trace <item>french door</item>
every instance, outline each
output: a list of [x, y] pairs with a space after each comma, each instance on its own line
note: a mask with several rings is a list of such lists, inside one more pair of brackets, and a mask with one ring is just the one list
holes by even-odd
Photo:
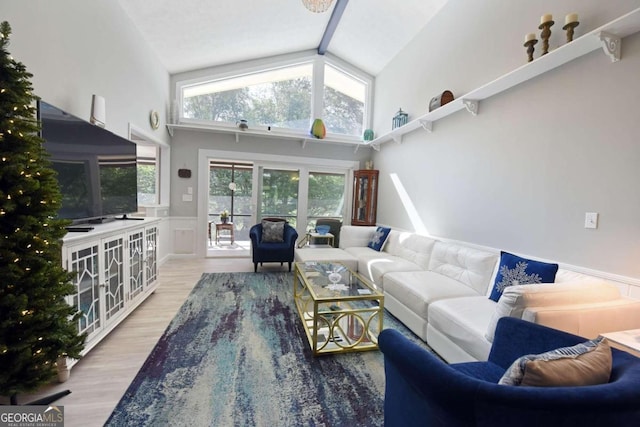
[[257, 169], [261, 190], [260, 195], [258, 219], [266, 217], [277, 217], [286, 219], [289, 223], [297, 229], [299, 234], [304, 234], [307, 230], [315, 228], [316, 220], [320, 218], [330, 218], [342, 220], [345, 214], [345, 203], [347, 191], [347, 174], [343, 171], [337, 172], [320, 168], [304, 167], [297, 169], [263, 167]]
[[249, 230], [253, 223], [252, 201], [253, 185], [253, 167], [252, 163], [234, 162], [212, 161], [209, 167], [209, 188], [208, 211], [208, 222], [213, 223], [220, 222], [220, 214], [225, 211], [229, 213], [229, 221], [233, 224], [235, 240], [249, 240]]
[[[198, 200], [198, 212], [199, 238], [205, 251], [217, 249], [210, 234], [215, 229], [214, 225], [221, 222], [220, 213], [228, 211], [235, 233], [235, 243], [249, 242], [248, 231], [252, 226], [267, 217], [277, 217], [285, 219], [296, 228], [301, 239], [309, 229], [315, 228], [316, 219], [333, 218], [345, 220], [349, 214], [352, 172], [359, 165], [355, 162], [334, 160], [299, 158], [270, 155], [263, 155], [264, 159], [257, 160], [241, 153], [232, 153], [238, 158], [232, 159], [227, 152], [206, 151], [199, 154], [199, 163], [204, 173], [199, 174], [198, 184], [207, 196]], [[219, 249], [229, 250], [229, 246], [222, 244]]]
[[259, 219], [267, 217], [276, 217], [285, 219], [295, 228], [297, 228], [298, 216], [300, 174], [299, 170], [289, 169], [264, 168], [257, 168], [261, 172], [259, 177], [261, 181], [261, 192], [259, 206]]

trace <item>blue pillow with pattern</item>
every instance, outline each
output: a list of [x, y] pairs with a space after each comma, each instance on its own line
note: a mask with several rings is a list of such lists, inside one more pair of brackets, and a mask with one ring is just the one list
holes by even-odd
[[517, 285], [544, 283], [553, 283], [558, 269], [558, 264], [554, 264], [536, 261], [520, 257], [510, 253], [502, 251], [500, 261], [499, 268], [490, 297], [490, 299], [497, 302], [505, 288], [510, 286]]
[[391, 230], [390, 228], [384, 227], [377, 227], [368, 245], [368, 247], [377, 251], [382, 251]]

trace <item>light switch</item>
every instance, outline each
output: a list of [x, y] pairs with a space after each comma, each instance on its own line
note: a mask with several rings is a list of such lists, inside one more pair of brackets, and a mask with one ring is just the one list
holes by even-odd
[[190, 194], [183, 194], [182, 197], [182, 201], [185, 202], [191, 202], [193, 200], [193, 196]]
[[187, 193], [189, 194], [193, 194], [193, 187], [189, 186], [188, 188], [187, 186]]
[[592, 229], [596, 229], [598, 225], [598, 213], [591, 212], [587, 212], [586, 214], [585, 212], [585, 223], [584, 227], [587, 228]]

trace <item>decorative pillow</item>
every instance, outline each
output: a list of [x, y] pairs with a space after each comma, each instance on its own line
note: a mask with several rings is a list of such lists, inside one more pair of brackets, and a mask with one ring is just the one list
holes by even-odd
[[494, 301], [498, 301], [504, 289], [509, 286], [542, 283], [553, 283], [558, 269], [558, 264], [551, 264], [527, 259], [502, 251], [500, 261], [498, 273], [496, 276], [493, 289], [489, 298]]
[[603, 337], [592, 340], [570, 347], [561, 348], [537, 355], [528, 355], [520, 357], [509, 367], [498, 383], [503, 385], [549, 387], [566, 387], [602, 384], [609, 382], [612, 366], [612, 358], [610, 346]]
[[262, 221], [262, 242], [284, 242], [284, 231], [285, 221], [280, 221], [277, 222], [273, 221]]
[[377, 251], [382, 251], [387, 240], [389, 234], [391, 230], [390, 228], [382, 227], [377, 227], [377, 228], [372, 237], [368, 245], [368, 247]]
[[[484, 336], [493, 343], [495, 330], [499, 319], [503, 317], [514, 317], [529, 320], [524, 312], [531, 307], [544, 307], [602, 302], [620, 299], [620, 291], [616, 286], [603, 280], [592, 277], [588, 281], [581, 279], [574, 281], [523, 285], [506, 287], [496, 305], [495, 309]], [[557, 281], [559, 275], [555, 275]]]

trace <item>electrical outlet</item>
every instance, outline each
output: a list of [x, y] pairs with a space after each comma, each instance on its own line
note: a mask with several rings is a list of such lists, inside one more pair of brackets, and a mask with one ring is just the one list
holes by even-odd
[[592, 229], [596, 229], [598, 226], [598, 213], [591, 212], [587, 212], [586, 214], [585, 212], [585, 223], [584, 227], [587, 228]]

